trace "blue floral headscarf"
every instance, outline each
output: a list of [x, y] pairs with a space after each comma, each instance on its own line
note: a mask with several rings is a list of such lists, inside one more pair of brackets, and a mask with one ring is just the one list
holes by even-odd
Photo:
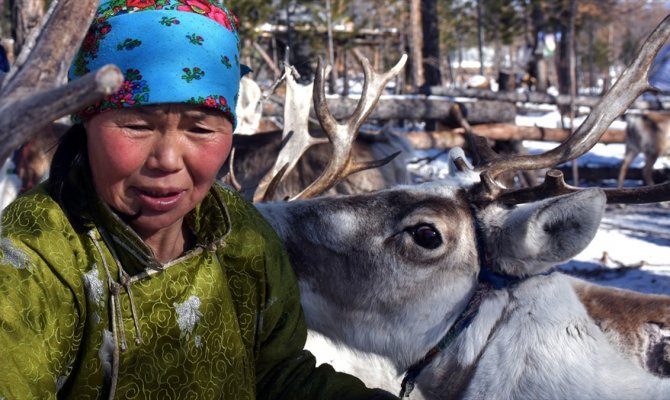
[[124, 74], [125, 79], [120, 90], [98, 103], [86, 108], [74, 116], [75, 121], [80, 121], [105, 110], [144, 105], [172, 103], [183, 103], [196, 104], [222, 110], [236, 126], [235, 108], [240, 82], [239, 43], [236, 17], [217, 0], [101, 0], [91, 27], [69, 71], [69, 79], [74, 79], [110, 63], [118, 66]]

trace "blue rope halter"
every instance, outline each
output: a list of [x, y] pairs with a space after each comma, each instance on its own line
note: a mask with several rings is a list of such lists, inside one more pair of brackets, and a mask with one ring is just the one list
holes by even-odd
[[[460, 334], [469, 326], [477, 315], [482, 301], [486, 295], [492, 291], [511, 288], [528, 278], [514, 276], [493, 271], [486, 256], [484, 237], [480, 224], [473, 209], [471, 208], [474, 225], [478, 257], [480, 264], [480, 270], [478, 276], [478, 282], [473, 295], [464, 309], [451, 327], [438, 343], [428, 351], [424, 357], [410, 367], [405, 374], [401, 384], [400, 398], [408, 397], [414, 388], [416, 379], [426, 366]], [[544, 274], [554, 272], [550, 270]]]

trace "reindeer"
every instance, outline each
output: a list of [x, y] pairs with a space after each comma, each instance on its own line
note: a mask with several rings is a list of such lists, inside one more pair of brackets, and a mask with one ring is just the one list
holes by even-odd
[[[416, 385], [425, 398], [489, 398], [522, 399], [529, 398], [668, 399], [670, 380], [656, 376], [668, 372], [667, 344], [670, 321], [670, 296], [645, 296], [632, 292], [602, 288], [557, 272], [552, 267], [578, 254], [593, 239], [607, 203], [652, 202], [670, 200], [670, 182], [640, 191], [623, 190], [581, 189], [566, 185], [559, 171], [549, 171], [542, 186], [511, 192], [496, 182], [504, 172], [550, 167], [580, 156], [596, 144], [609, 125], [635, 98], [649, 84], [633, 81], [638, 75], [645, 77], [654, 52], [670, 35], [670, 16], [646, 45], [637, 61], [630, 67], [582, 125], [565, 143], [541, 155], [502, 158], [493, 152], [480, 137], [472, 140], [482, 162], [474, 169], [459, 148], [450, 152], [452, 177], [443, 181], [397, 187], [365, 194], [257, 204], [284, 241], [300, 283], [306, 317], [310, 328], [338, 344], [381, 357], [406, 374], [401, 387], [401, 398]], [[641, 304], [652, 305], [653, 315], [620, 315], [610, 306], [626, 304], [631, 311]], [[315, 90], [315, 108], [321, 120], [334, 120]], [[355, 132], [361, 113], [357, 113], [341, 128]], [[323, 86], [323, 69], [317, 69], [317, 86]], [[333, 161], [344, 166], [349, 159]]]
[[646, 185], [653, 185], [653, 166], [659, 156], [667, 154], [670, 137], [670, 113], [661, 111], [646, 111], [639, 114], [628, 113], [624, 117], [627, 123], [625, 131], [625, 153], [624, 158], [620, 167], [618, 178], [618, 187], [623, 187], [624, 182], [627, 171], [630, 165], [637, 155], [642, 152], [645, 157], [645, 164], [642, 171], [643, 179]]
[[[348, 173], [362, 170], [361, 164], [351, 160], [350, 145], [388, 75], [374, 75], [370, 86], [353, 116], [343, 125], [326, 112], [323, 68], [317, 75], [315, 102], [319, 118], [334, 146], [333, 158], [322, 175], [292, 201], [264, 203], [257, 205], [285, 242], [300, 281], [307, 320], [311, 328], [355, 348], [384, 355], [400, 370], [411, 369], [404, 387], [414, 381], [426, 397], [501, 398], [608, 398], [667, 398], [668, 381], [652, 376], [635, 363], [624, 349], [650, 360], [650, 353], [638, 354], [628, 340], [611, 339], [644, 336], [647, 325], [667, 323], [668, 299], [596, 287], [552, 271], [550, 265], [576, 254], [592, 237], [606, 202], [663, 201], [670, 198], [668, 183], [634, 191], [579, 190], [565, 185], [553, 171], [539, 189], [508, 193], [495, 179], [505, 171], [548, 167], [579, 156], [593, 146], [607, 126], [648, 84], [636, 81], [660, 46], [658, 38], [645, 45], [638, 60], [625, 72], [602, 103], [566, 143], [542, 155], [499, 158], [481, 146], [482, 162], [473, 170], [458, 150], [452, 151], [453, 176], [446, 181], [403, 186], [361, 195], [313, 198]], [[5, 155], [43, 125], [117, 90], [123, 79], [119, 71], [111, 65], [65, 86], [58, 86], [59, 66], [65, 66], [72, 56], [59, 41], [76, 46], [85, 34], [74, 28], [93, 15], [97, 0], [63, 0], [52, 3], [50, 15], [31, 53], [8, 76], [0, 90], [0, 135], [4, 135], [0, 147]], [[628, 302], [631, 297], [655, 317], [651, 322], [637, 314], [622, 318], [604, 305], [614, 300]], [[669, 21], [653, 37], [667, 38]], [[277, 179], [272, 179], [264, 198], [276, 188]], [[290, 159], [285, 158], [277, 176], [281, 175]]]

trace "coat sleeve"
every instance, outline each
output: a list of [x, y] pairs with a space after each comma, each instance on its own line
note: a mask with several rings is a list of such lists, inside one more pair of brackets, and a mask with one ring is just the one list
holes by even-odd
[[303, 349], [306, 341], [307, 331], [302, 308], [300, 302], [298, 285], [285, 251], [280, 245], [266, 260], [268, 289], [266, 307], [262, 315], [261, 341], [256, 373], [259, 399], [387, 399], [398, 398], [380, 389], [368, 389], [358, 378], [342, 373], [338, 373], [329, 365], [323, 364], [316, 368], [315, 356]]
[[[79, 315], [72, 291], [64, 281], [64, 277], [55, 272], [40, 254], [45, 254], [37, 247], [50, 239], [44, 237], [44, 232], [16, 235], [17, 229], [3, 224], [3, 234], [0, 239], [0, 399], [55, 399], [57, 390], [63, 383], [71, 370], [76, 352], [78, 338], [75, 333]], [[29, 228], [31, 219], [19, 219], [22, 229]], [[21, 215], [5, 212], [2, 219], [6, 222], [10, 217]]]

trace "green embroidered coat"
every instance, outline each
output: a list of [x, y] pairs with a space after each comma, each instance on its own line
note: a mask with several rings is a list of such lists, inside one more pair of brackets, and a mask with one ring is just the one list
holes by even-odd
[[91, 216], [95, 224], [86, 229], [75, 229], [57, 203], [40, 187], [15, 201], [3, 212], [0, 246], [0, 399], [107, 398], [111, 390], [117, 398], [194, 399], [355, 399], [386, 398], [384, 393], [366, 389], [358, 379], [334, 372], [328, 365], [315, 368], [314, 356], [303, 350], [306, 332], [296, 280], [279, 239], [255, 208], [231, 190], [216, 185], [199, 207], [187, 216], [187, 223], [197, 237], [197, 247], [163, 266], [152, 257], [152, 252], [129, 227], [96, 198], [90, 201]]

